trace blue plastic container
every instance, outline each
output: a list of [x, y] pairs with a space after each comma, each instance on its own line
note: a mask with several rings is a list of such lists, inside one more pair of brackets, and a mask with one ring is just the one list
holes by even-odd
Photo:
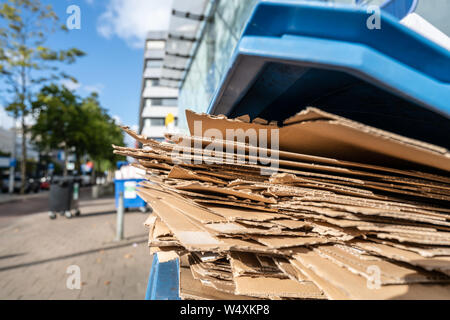
[[136, 187], [139, 182], [143, 181], [143, 179], [114, 179], [115, 187], [115, 199], [116, 209], [118, 206], [119, 193], [122, 192], [124, 193], [124, 208], [137, 208], [146, 207], [146, 202], [136, 194]]
[[381, 12], [381, 29], [369, 29], [366, 24], [370, 15], [364, 7], [324, 4], [317, 2], [298, 2], [262, 1], [256, 5], [231, 60], [228, 68], [211, 102], [208, 113], [223, 114], [232, 117], [248, 114], [252, 120], [257, 117], [269, 120], [282, 121], [308, 106], [314, 106], [335, 114], [378, 128], [445, 147], [450, 148], [450, 52], [428, 39], [404, 26], [392, 14]]
[[[389, 13], [400, 20], [410, 13], [414, 12], [418, 4], [418, 0], [385, 0], [380, 6], [383, 11]], [[365, 6], [366, 4], [371, 5], [373, 1], [359, 0], [355, 0], [355, 4]]]
[[179, 291], [179, 285], [180, 281], [179, 277], [180, 271], [180, 266], [179, 259], [172, 260], [164, 262], [160, 262], [157, 253], [153, 257], [152, 267], [150, 271], [148, 283], [145, 298], [145, 300], [180, 300]]

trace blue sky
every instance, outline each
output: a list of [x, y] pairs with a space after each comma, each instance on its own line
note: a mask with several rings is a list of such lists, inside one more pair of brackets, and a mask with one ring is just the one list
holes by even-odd
[[[80, 7], [81, 13], [81, 30], [73, 29], [66, 33], [60, 32], [50, 36], [48, 45], [58, 48], [64, 48], [75, 47], [85, 51], [87, 55], [71, 66], [63, 66], [63, 70], [78, 79], [78, 84], [64, 82], [68, 87], [75, 90], [80, 95], [85, 96], [94, 91], [99, 92], [101, 105], [108, 110], [110, 115], [120, 119], [123, 124], [132, 126], [138, 124], [138, 113], [143, 63], [143, 50], [145, 33], [149, 30], [166, 29], [170, 14], [171, 0], [40, 0], [44, 3], [51, 3], [61, 23], [65, 23], [69, 16], [66, 12], [68, 5], [76, 5]], [[0, 118], [0, 126], [7, 126], [6, 114], [1, 109]]]

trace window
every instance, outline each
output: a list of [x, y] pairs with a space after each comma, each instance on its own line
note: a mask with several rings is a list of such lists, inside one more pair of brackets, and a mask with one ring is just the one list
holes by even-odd
[[165, 118], [151, 118], [149, 119], [150, 121], [150, 126], [165, 126]]
[[146, 79], [145, 86], [146, 87], [160, 86], [159, 85], [159, 79]]
[[146, 107], [155, 106], [177, 106], [178, 101], [177, 98], [148, 98], [147, 100], [146, 98], [145, 105]]
[[150, 60], [146, 60], [146, 68], [158, 68], [162, 67], [163, 63], [163, 61], [158, 59], [159, 60], [154, 60], [148, 59]]
[[[152, 127], [150, 126], [156, 127], [154, 126], [164, 127], [165, 125], [165, 118], [148, 118], [146, 119], [145, 120], [145, 126], [148, 127]], [[178, 126], [178, 118], [175, 118], [174, 121], [175, 126]]]
[[146, 106], [161, 106], [161, 99], [157, 99], [154, 98], [150, 99], [146, 99]]
[[175, 98], [167, 98], [165, 99], [161, 99], [162, 106], [177, 106], [177, 104], [178, 100]]
[[146, 44], [147, 49], [162, 50], [165, 48], [165, 41], [157, 40], [148, 40]]

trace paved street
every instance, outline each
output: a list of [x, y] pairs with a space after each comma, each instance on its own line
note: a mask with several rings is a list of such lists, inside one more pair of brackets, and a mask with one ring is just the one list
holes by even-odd
[[[120, 242], [114, 241], [116, 222], [116, 217], [113, 197], [92, 200], [84, 194], [80, 202], [81, 216], [70, 219], [60, 216], [55, 220], [50, 220], [47, 215], [47, 196], [35, 197], [21, 201], [0, 204], [0, 299], [144, 299], [148, 275], [151, 264], [151, 259], [147, 245], [147, 233], [143, 225], [146, 215], [139, 212], [126, 212], [125, 217], [125, 240]], [[74, 276], [66, 272], [70, 265], [78, 265], [81, 275], [81, 289], [67, 289], [67, 278]]]
[[40, 213], [48, 210], [48, 191], [43, 191], [37, 194], [25, 195], [0, 195], [0, 228], [2, 228], [9, 225], [18, 218], [25, 215]]

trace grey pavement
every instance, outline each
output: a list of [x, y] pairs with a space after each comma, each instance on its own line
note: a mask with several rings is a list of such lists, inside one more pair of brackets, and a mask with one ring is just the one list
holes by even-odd
[[[147, 241], [148, 235], [143, 225], [147, 215], [139, 212], [126, 212], [125, 217], [125, 240], [118, 242], [114, 241], [115, 235], [116, 217], [113, 197], [80, 201], [81, 216], [70, 219], [60, 216], [55, 220], [49, 220], [46, 211], [20, 216], [14, 219], [9, 219], [7, 224], [0, 225], [0, 299], [144, 299], [151, 262]], [[68, 266], [79, 266], [81, 289], [69, 289], [66, 282], [75, 275], [68, 273]], [[3, 211], [2, 207], [12, 210], [13, 206], [0, 206], [0, 215], [9, 213]]]
[[37, 198], [42, 198], [47, 197], [48, 191], [41, 191], [38, 193], [33, 193], [21, 195], [16, 193], [11, 194], [5, 193], [0, 193], [0, 204], [25, 200]]

